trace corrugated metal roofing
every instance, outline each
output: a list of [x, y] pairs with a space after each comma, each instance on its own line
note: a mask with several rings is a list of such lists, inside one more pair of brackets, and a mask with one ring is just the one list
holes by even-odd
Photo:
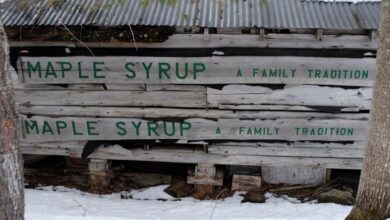
[[357, 30], [377, 29], [379, 25], [380, 2], [363, 2], [355, 4], [347, 2], [331, 2], [300, 0], [13, 0], [2, 5], [1, 14], [5, 26], [56, 26], [64, 24], [68, 26], [91, 25], [112, 27], [126, 25], [167, 26], [189, 27], [232, 28], [236, 27], [247, 28], [252, 27], [276, 29], [296, 29], [309, 28]]

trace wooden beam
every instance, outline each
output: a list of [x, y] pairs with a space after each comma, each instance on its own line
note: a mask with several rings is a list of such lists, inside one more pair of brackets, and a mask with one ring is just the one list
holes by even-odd
[[223, 170], [222, 172], [218, 170], [217, 169], [214, 165], [210, 164], [198, 164], [195, 168], [195, 172], [187, 176], [187, 183], [190, 184], [210, 185], [217, 186], [222, 186], [223, 184]]
[[266, 40], [266, 36], [265, 29], [264, 28], [260, 28], [259, 31], [259, 37], [260, 41], [265, 41]]
[[[247, 146], [249, 147], [241, 146], [238, 144], [235, 146], [208, 146], [208, 152], [210, 153], [226, 155], [245, 155], [252, 156], [256, 155], [263, 156], [271, 156], [302, 157], [313, 157], [336, 158], [363, 158], [364, 152], [364, 148], [341, 148], [327, 147], [330, 145], [324, 144], [312, 143], [312, 145], [321, 145], [321, 147], [304, 148], [296, 147], [292, 144], [289, 146], [283, 146], [287, 144], [279, 144], [283, 145], [279, 147], [275, 146], [269, 147], [258, 146], [258, 147]], [[352, 147], [353, 143], [346, 146]]]
[[310, 112], [271, 111], [258, 110], [248, 111], [242, 110], [238, 111], [226, 110], [202, 109], [168, 108], [158, 108], [148, 107], [144, 108], [138, 107], [101, 107], [67, 106], [19, 106], [17, 109], [20, 114], [42, 116], [64, 116], [99, 117], [116, 118], [120, 117], [125, 118], [196, 118], [223, 119], [294, 119], [342, 119], [368, 121], [369, 113], [356, 113], [352, 114], [344, 113], [332, 113]]
[[111, 179], [111, 174], [109, 170], [110, 168], [110, 162], [106, 160], [100, 159], [90, 159], [90, 161], [88, 165], [89, 175], [90, 179], [89, 180], [91, 187], [98, 189], [100, 188], [104, 188], [110, 185]]
[[251, 105], [255, 106], [270, 105], [270, 109], [274, 105], [305, 106], [329, 106], [346, 108], [347, 107], [354, 107], [363, 110], [369, 110], [371, 105], [372, 88], [346, 89], [335, 87], [323, 87], [311, 85], [294, 85], [283, 88], [284, 89], [273, 90], [266, 87], [258, 86], [236, 85], [229, 85], [222, 88], [222, 90], [210, 88], [207, 88], [207, 106], [215, 108], [222, 105], [224, 106], [229, 105], [230, 107], [237, 106], [239, 110], [241, 105], [247, 106]]
[[[377, 50], [377, 40], [371, 41], [368, 39], [367, 35], [323, 35], [323, 39], [319, 42], [313, 34], [282, 34], [268, 34], [267, 38], [267, 42], [259, 42], [259, 36], [256, 34], [251, 35], [245, 34], [212, 34], [209, 41], [205, 43], [203, 34], [173, 34], [167, 41], [160, 43], [137, 43], [137, 47], [142, 48], [209, 48], [232, 47], [263, 48], [286, 48], [319, 49], [354, 49]], [[80, 47], [84, 48], [85, 46], [76, 42], [35, 41], [10, 41], [10, 47], [49, 47], [53, 46], [74, 47]], [[133, 42], [85, 42], [86, 45], [91, 48], [133, 48], [134, 46]]]
[[258, 57], [222, 57], [218, 56], [212, 57], [97, 57], [81, 56], [79, 57], [21, 57], [22, 69], [19, 69], [20, 81], [26, 84], [74, 84], [87, 83], [100, 84], [104, 83], [125, 84], [306, 84], [352, 86], [361, 86], [372, 87], [375, 77], [375, 58], [334, 58], [312, 57], [272, 57], [268, 56]]
[[323, 30], [321, 29], [317, 29], [316, 32], [316, 38], [318, 41], [322, 41], [323, 37]]
[[244, 175], [234, 174], [233, 176], [231, 190], [234, 191], [248, 191], [246, 192], [253, 191], [259, 191], [261, 186], [262, 178], [259, 176]]
[[145, 140], [162, 139], [201, 140], [280, 140], [291, 141], [306, 140], [329, 141], [366, 141], [367, 121], [333, 119], [287, 119], [265, 120], [258, 119], [252, 120], [226, 119], [211, 120], [194, 118], [178, 121], [164, 121], [148, 120], [136, 118], [84, 118], [76, 117], [56, 118], [36, 116], [31, 117], [21, 116], [22, 124], [22, 139], [31, 142], [64, 141], [103, 140]]
[[173, 107], [185, 107], [202, 108], [206, 107], [206, 94], [201, 92], [171, 91], [90, 91], [68, 91], [64, 90], [62, 91], [57, 90], [53, 91], [15, 91], [17, 102], [21, 105], [25, 105], [29, 106], [33, 105], [52, 106], [64, 105], [71, 106], [79, 105], [88, 106], [150, 106]]
[[214, 198], [215, 186], [222, 186], [223, 184], [223, 172], [217, 172], [217, 169], [214, 164], [207, 164], [201, 163], [196, 165], [194, 175], [189, 175], [187, 178], [187, 183], [191, 184], [195, 184], [195, 192], [198, 198], [209, 199], [210, 199]]
[[131, 107], [158, 107], [209, 108], [215, 108], [237, 110], [311, 110], [317, 107], [330, 107], [342, 109], [346, 109], [369, 110], [371, 105], [372, 88], [346, 89], [335, 87], [325, 87], [310, 85], [289, 86], [282, 89], [277, 89], [273, 90], [266, 87], [258, 86], [234, 85], [224, 86], [222, 90], [217, 89], [207, 88], [207, 92], [185, 91], [123, 91], [103, 90], [99, 91], [61, 90], [19, 90], [15, 91], [16, 101], [23, 106], [106, 106], [117, 107], [122, 106]]
[[318, 167], [301, 167], [303, 166], [278, 167], [262, 166], [262, 176], [264, 181], [268, 183], [275, 184], [292, 184], [290, 185], [301, 184], [306, 185], [311, 184], [320, 185], [326, 183], [326, 168]]
[[[150, 161], [184, 163], [194, 164], [203, 163], [210, 163], [224, 165], [237, 165], [260, 166], [297, 166], [320, 167], [336, 169], [362, 169], [362, 158], [332, 158], [288, 157], [264, 156], [227, 155], [221, 155], [210, 153], [205, 153], [201, 151], [191, 152], [187, 152], [172, 150], [152, 150], [146, 151], [142, 149], [128, 150], [118, 146], [112, 146], [114, 147], [102, 148], [97, 149], [89, 158], [96, 158], [112, 160]], [[52, 148], [44, 147], [38, 148], [35, 144], [35, 147], [31, 147], [25, 146], [21, 148], [22, 152], [26, 154], [53, 155], [68, 155], [69, 151], [65, 151], [60, 148]], [[73, 152], [78, 152], [78, 155], [81, 155], [82, 148], [73, 149]]]

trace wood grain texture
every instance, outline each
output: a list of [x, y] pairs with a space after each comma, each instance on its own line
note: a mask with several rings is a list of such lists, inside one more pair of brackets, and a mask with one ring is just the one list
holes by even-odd
[[[151, 150], [135, 149], [129, 150], [116, 145], [112, 147], [98, 149], [88, 157], [92, 158], [114, 160], [149, 161], [184, 163], [196, 164], [201, 163], [208, 163], [226, 165], [237, 165], [260, 166], [277, 166], [281, 167], [286, 166], [298, 166], [319, 167], [339, 169], [361, 169], [362, 165], [362, 158], [325, 158], [303, 157], [288, 157], [266, 156], [229, 155], [221, 155], [209, 153], [205, 153], [200, 151], [187, 151], [165, 150]], [[39, 144], [22, 147], [22, 151], [27, 154], [52, 155], [70, 155], [74, 156], [81, 155], [82, 148], [75, 149], [73, 148], [65, 148], [66, 145], [64, 141], [64, 148], [40, 147]]]
[[[133, 118], [80, 118], [64, 117], [59, 119], [55, 118], [35, 116], [30, 118], [22, 116], [23, 134], [22, 138], [32, 142], [63, 141], [96, 140], [113, 140], [136, 139], [144, 140], [157, 139], [207, 140], [285, 140], [289, 141], [306, 140], [339, 141], [366, 141], [367, 123], [364, 121], [355, 120], [327, 119], [315, 119], [311, 120], [305, 119], [248, 120], [228, 119], [211, 120], [191, 118], [179, 122], [171, 121], [155, 121]], [[62, 125], [59, 127], [59, 120]], [[305, 133], [303, 128], [307, 129]]]
[[262, 176], [264, 181], [268, 183], [275, 184], [302, 184], [306, 185], [309, 184], [313, 184], [317, 185], [324, 184], [326, 180], [326, 169], [322, 167], [303, 167], [299, 166], [295, 167], [275, 167], [263, 166], [261, 170], [262, 170]]
[[[367, 58], [362, 59], [352, 58], [330, 58], [308, 57], [187, 57], [183, 58], [163, 57], [21, 57], [22, 69], [18, 71], [22, 77], [21, 82], [27, 84], [46, 84], [87, 83], [105, 83], [128, 84], [140, 83], [168, 84], [287, 84], [310, 84], [329, 85], [362, 86], [372, 87], [375, 77], [375, 59]], [[38, 74], [38, 68], [33, 71], [38, 63], [41, 74]], [[62, 62], [68, 62], [65, 66]]]
[[123, 107], [93, 107], [71, 106], [19, 106], [18, 110], [21, 114], [43, 116], [53, 116], [98, 117], [103, 117], [144, 118], [198, 118], [221, 119], [304, 119], [343, 119], [368, 121], [368, 113], [356, 113], [352, 114], [342, 113], [301, 112], [279, 111], [256, 111], [258, 110], [248, 111], [216, 110], [212, 109], [196, 109], [174, 108], [157, 108]]
[[210, 107], [218, 107], [221, 105], [233, 105], [237, 106], [246, 105], [263, 106], [268, 105], [272, 108], [273, 105], [307, 106], [330, 106], [347, 108], [345, 107], [354, 107], [363, 110], [368, 110], [371, 104], [372, 90], [371, 88], [348, 89], [333, 87], [325, 87], [310, 85], [297, 85], [291, 86], [281, 89], [273, 90], [266, 87], [258, 86], [234, 85], [227, 85], [221, 90], [209, 88], [207, 90], [207, 105]]
[[261, 178], [260, 176], [256, 176], [242, 175], [234, 174], [233, 177], [232, 181], [232, 185], [231, 190], [234, 191], [256, 191], [260, 189], [261, 185]]
[[[320, 42], [314, 34], [295, 34], [291, 33], [285, 34], [281, 33], [273, 34], [274, 33], [267, 34], [265, 39], [261, 40], [259, 36], [255, 34], [210, 34], [207, 42], [202, 34], [196, 34], [180, 33], [172, 35], [167, 41], [159, 43], [147, 43], [137, 42], [137, 48], [233, 48], [237, 47], [246, 48], [285, 48], [308, 49], [359, 49], [376, 50], [378, 45], [377, 39], [370, 40], [368, 35], [340, 35], [330, 34], [323, 35]], [[14, 47], [48, 47], [52, 46], [75, 47], [80, 47], [85, 48], [85, 45], [78, 42], [50, 41], [32, 41], [24, 40], [22, 41], [11, 41], [10, 45]], [[95, 48], [134, 48], [134, 42], [84, 42], [88, 47]]]
[[[195, 91], [120, 91], [104, 90], [92, 91], [56, 90], [52, 91], [48, 90], [26, 90], [16, 91], [16, 100], [20, 105], [67, 106], [75, 106], [79, 105], [84, 106], [143, 106], [177, 107], [192, 108], [209, 108], [256, 110], [299, 110], [308, 111], [320, 107], [334, 107], [340, 109], [368, 110], [371, 104], [372, 88], [346, 89], [335, 87], [324, 87], [311, 85], [293, 86], [289, 86], [285, 88], [272, 90], [266, 87], [258, 86], [234, 85], [230, 85], [222, 88], [221, 90], [217, 89], [207, 88], [207, 92]], [[243, 108], [239, 106], [247, 106]]]
[[84, 106], [151, 106], [174, 107], [188, 107], [199, 108], [206, 107], [206, 97], [205, 93], [198, 92], [158, 91], [152, 91], [148, 92], [140, 91], [49, 91], [16, 91], [16, 96], [17, 102], [21, 105], [32, 105], [55, 106], [62, 105], [75, 106], [79, 105]]

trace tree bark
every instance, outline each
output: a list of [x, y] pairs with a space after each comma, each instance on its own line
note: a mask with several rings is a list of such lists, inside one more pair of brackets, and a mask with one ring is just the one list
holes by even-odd
[[24, 219], [24, 194], [21, 153], [19, 149], [19, 145], [17, 123], [17, 116], [15, 109], [14, 95], [12, 86], [9, 59], [9, 52], [8, 45], [3, 26], [2, 21], [0, 21], [0, 220], [17, 220]]
[[355, 205], [346, 220], [382, 220], [390, 217], [390, 0], [382, 0], [381, 21], [379, 33], [379, 43], [377, 61], [377, 78], [375, 84], [369, 123], [369, 132], [365, 155], [363, 168]]

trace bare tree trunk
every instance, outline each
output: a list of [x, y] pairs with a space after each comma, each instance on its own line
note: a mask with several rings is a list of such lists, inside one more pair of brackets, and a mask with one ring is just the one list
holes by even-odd
[[347, 220], [382, 220], [390, 217], [390, 0], [382, 0], [381, 23], [379, 33], [379, 42], [377, 62], [377, 77], [375, 85], [369, 124], [369, 133], [364, 160], [364, 165], [357, 195], [356, 203]]
[[24, 192], [22, 170], [22, 165], [21, 154], [19, 149], [19, 145], [17, 123], [17, 116], [15, 109], [14, 95], [11, 81], [8, 45], [2, 22], [0, 20], [0, 220], [17, 220], [24, 219]]

